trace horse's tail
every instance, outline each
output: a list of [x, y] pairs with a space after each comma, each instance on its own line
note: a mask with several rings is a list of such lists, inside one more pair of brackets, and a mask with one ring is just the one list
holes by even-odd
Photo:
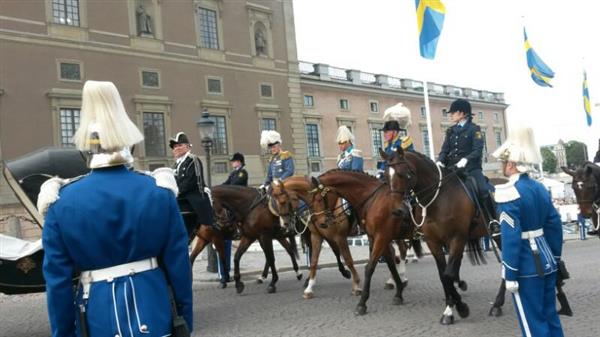
[[415, 254], [418, 258], [422, 258], [424, 254], [423, 251], [422, 243], [420, 239], [412, 239], [411, 242], [411, 244]]
[[474, 239], [469, 239], [467, 245], [467, 249], [468, 257], [472, 265], [477, 265], [486, 264], [487, 262], [484, 255], [481, 246], [479, 238]]
[[290, 247], [296, 259], [299, 260], [299, 256], [298, 249], [296, 241], [295, 235], [290, 235], [288, 238], [290, 242]]

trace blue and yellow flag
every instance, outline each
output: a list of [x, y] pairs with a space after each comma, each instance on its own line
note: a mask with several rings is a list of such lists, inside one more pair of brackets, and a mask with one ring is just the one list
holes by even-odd
[[443, 27], [444, 19], [446, 10], [444, 4], [439, 0], [415, 0], [417, 17], [418, 31], [419, 35], [420, 53], [423, 58], [430, 59], [434, 59], [437, 47], [437, 43]]
[[552, 87], [550, 81], [554, 76], [554, 72], [544, 63], [531, 46], [528, 40], [527, 34], [524, 28], [524, 41], [527, 59], [527, 63], [533, 80], [537, 85]]
[[583, 83], [583, 97], [584, 109], [586, 113], [586, 117], [588, 126], [591, 126], [592, 122], [591, 110], [591, 106], [588, 87], [587, 79], [587, 75], [585, 71], [584, 70], [583, 76], [584, 74]]

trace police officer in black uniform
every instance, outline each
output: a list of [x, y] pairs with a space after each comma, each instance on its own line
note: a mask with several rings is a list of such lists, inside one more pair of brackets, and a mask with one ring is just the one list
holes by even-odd
[[437, 164], [443, 167], [450, 167], [454, 166], [459, 169], [464, 169], [465, 174], [474, 178], [476, 182], [479, 193], [480, 204], [485, 208], [490, 221], [496, 218], [495, 206], [490, 194], [490, 186], [482, 171], [482, 157], [484, 142], [480, 127], [472, 122], [472, 113], [470, 103], [464, 99], [457, 99], [451, 105], [449, 112], [451, 121], [457, 123], [447, 130], [445, 139], [438, 157]]
[[242, 153], [237, 152], [231, 157], [230, 162], [233, 168], [232, 172], [229, 175], [227, 180], [222, 185], [231, 185], [248, 186], [248, 174], [244, 167], [245, 167], [245, 159]]
[[174, 174], [179, 190], [179, 194], [177, 198], [180, 209], [184, 214], [191, 213], [196, 216], [195, 221], [192, 221], [192, 217], [184, 216], [186, 227], [190, 236], [199, 225], [213, 225], [213, 212], [209, 197], [206, 191], [207, 187], [203, 176], [203, 166], [200, 159], [195, 155], [191, 153], [191, 145], [186, 134], [180, 131], [176, 136], [170, 139], [169, 145], [176, 160], [174, 167]]

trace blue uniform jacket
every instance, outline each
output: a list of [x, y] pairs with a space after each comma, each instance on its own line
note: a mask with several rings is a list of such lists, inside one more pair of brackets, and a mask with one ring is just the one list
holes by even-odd
[[535, 242], [539, 251], [544, 274], [548, 274], [556, 271], [557, 259], [561, 257], [563, 235], [560, 217], [552, 204], [550, 195], [542, 184], [532, 179], [527, 174], [513, 175], [509, 182], [496, 187], [495, 197], [498, 209], [499, 219], [501, 226], [502, 248], [502, 255], [505, 279], [509, 281], [515, 281], [519, 278], [537, 276], [534, 258], [530, 242], [526, 239], [522, 239], [522, 232], [543, 229], [543, 236], [535, 238]]
[[337, 165], [339, 169], [350, 170], [356, 170], [363, 171], [363, 159], [361, 151], [353, 148], [354, 147], [350, 147], [338, 156], [338, 160]]
[[[169, 190], [158, 187], [152, 177], [129, 171], [123, 165], [94, 170], [87, 176], [60, 189], [59, 199], [48, 209], [42, 236], [45, 253], [43, 267], [47, 288], [47, 300], [52, 336], [57, 337], [80, 336], [78, 306], [81, 302], [81, 287], [75, 299], [71, 280], [74, 273], [104, 268], [154, 257], [158, 257], [164, 264], [165, 270], [158, 268], [133, 275], [116, 278], [111, 282], [105, 281], [92, 283], [87, 308], [87, 318], [90, 336], [162, 336], [170, 334], [172, 318], [165, 271], [172, 285], [178, 309], [192, 330], [192, 304], [191, 271], [188, 255], [186, 231], [173, 193]], [[145, 325], [149, 333], [141, 333], [141, 325]]]
[[438, 160], [448, 167], [456, 164], [460, 159], [465, 158], [468, 160], [465, 168], [466, 172], [478, 169], [482, 170], [482, 155], [484, 143], [480, 127], [468, 120], [462, 127], [458, 124], [451, 127], [446, 131], [446, 136], [438, 157]]
[[[384, 142], [384, 149], [383, 149], [386, 154], [391, 155], [397, 148], [401, 148], [406, 151], [414, 152], [414, 145], [411, 136], [401, 136], [398, 134], [395, 139], [390, 142]], [[377, 170], [385, 170], [385, 161], [379, 161], [377, 164]]]
[[280, 151], [278, 154], [271, 157], [268, 164], [268, 171], [266, 179], [264, 184], [267, 185], [271, 183], [274, 179], [278, 179], [282, 180], [293, 175], [294, 173], [294, 161], [292, 156], [290, 152], [286, 151]]

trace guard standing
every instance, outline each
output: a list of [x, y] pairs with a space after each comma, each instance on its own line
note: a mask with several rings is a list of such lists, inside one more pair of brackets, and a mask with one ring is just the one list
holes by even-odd
[[506, 284], [506, 289], [512, 293], [523, 336], [548, 336], [555, 337], [564, 336], [556, 308], [555, 291], [558, 265], [561, 257], [563, 235], [560, 217], [553, 205], [549, 193], [542, 184], [529, 177], [527, 173], [533, 165], [541, 163], [541, 155], [535, 143], [532, 128], [520, 126], [512, 130], [507, 140], [493, 155], [501, 160], [504, 174], [510, 182], [496, 187], [495, 196], [498, 208], [502, 239], [503, 276]]
[[[78, 149], [91, 153], [90, 174], [61, 187], [55, 177], [42, 185], [39, 210], [47, 210], [42, 237], [45, 252], [43, 270], [46, 282], [48, 311], [52, 337], [92, 336], [163, 336], [171, 334], [173, 321], [168, 285], [172, 287], [177, 314], [184, 316], [190, 331], [193, 327], [191, 273], [185, 229], [172, 191], [157, 186], [157, 181], [151, 177], [128, 169], [134, 160], [129, 150], [131, 146], [143, 140], [143, 136], [127, 115], [116, 87], [110, 82], [86, 81], [82, 94], [81, 124], [73, 138]], [[81, 272], [77, 292], [73, 293], [73, 278], [76, 272]], [[174, 184], [173, 177], [169, 172], [166, 177]]]

